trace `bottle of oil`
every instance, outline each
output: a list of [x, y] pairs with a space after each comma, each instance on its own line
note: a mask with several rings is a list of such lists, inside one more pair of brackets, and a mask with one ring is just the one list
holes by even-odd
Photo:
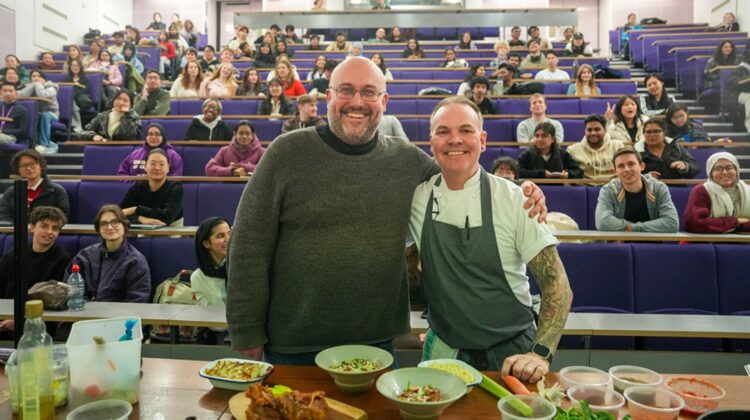
[[52, 372], [53, 364], [52, 337], [46, 332], [45, 325], [42, 319], [43, 311], [43, 304], [41, 300], [30, 300], [25, 304], [26, 318], [23, 334], [18, 345], [19, 390], [21, 395], [20, 402], [20, 419], [25, 420], [53, 420], [55, 416]]

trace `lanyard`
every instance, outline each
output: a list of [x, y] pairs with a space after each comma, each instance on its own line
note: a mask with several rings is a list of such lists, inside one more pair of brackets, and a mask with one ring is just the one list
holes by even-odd
[[[2, 108], [2, 112], [0, 112], [3, 118], [9, 118], [9, 117], [13, 111], [15, 106], [15, 102], [10, 108], [6, 114], [5, 111], [5, 104], [3, 104]], [[2, 130], [7, 121], [3, 119], [0, 123], [0, 130]]]

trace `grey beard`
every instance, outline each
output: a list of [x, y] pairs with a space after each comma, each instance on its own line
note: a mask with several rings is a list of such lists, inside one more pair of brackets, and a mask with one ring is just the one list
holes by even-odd
[[345, 143], [356, 146], [369, 143], [373, 138], [376, 132], [379, 124], [375, 124], [373, 128], [365, 131], [363, 135], [355, 137], [346, 135], [343, 129], [343, 124], [339, 118], [330, 114], [328, 116], [330, 129], [337, 137]]

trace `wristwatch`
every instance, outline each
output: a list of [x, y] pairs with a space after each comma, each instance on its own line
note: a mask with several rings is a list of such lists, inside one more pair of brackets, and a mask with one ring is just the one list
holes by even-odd
[[554, 355], [551, 349], [539, 343], [535, 343], [531, 348], [531, 352], [539, 356], [543, 359], [548, 361], [551, 363]]

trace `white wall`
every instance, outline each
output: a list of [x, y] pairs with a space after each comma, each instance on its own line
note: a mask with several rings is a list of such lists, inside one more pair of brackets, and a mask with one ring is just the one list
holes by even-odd
[[[742, 30], [746, 30], [750, 29], [750, 0], [730, 0], [725, 3], [725, 0], [693, 0], [693, 14], [696, 22], [707, 22], [712, 25], [718, 24], [722, 21], [724, 13], [729, 12], [733, 12], [736, 16]], [[711, 11], [716, 8], [718, 10]]]
[[[76, 1], [54, 0], [27, 0], [18, 1], [11, 5], [15, 14], [15, 52], [23, 60], [30, 60], [35, 58], [39, 51], [46, 50], [60, 51], [64, 44], [75, 43], [80, 43], [88, 27], [100, 29], [103, 33], [112, 32], [125, 26], [132, 21], [132, 0], [80, 0]], [[3, 3], [13, 3], [9, 0]]]
[[172, 14], [177, 12], [183, 22], [187, 19], [191, 20], [198, 31], [205, 34], [207, 21], [206, 8], [206, 3], [214, 3], [210, 0], [132, 0], [132, 18], [134, 26], [141, 29], [146, 28], [152, 21], [153, 12], [159, 12], [162, 16], [162, 20], [168, 24], [171, 20]]
[[14, 0], [0, 0], [0, 58], [15, 51], [15, 14], [14, 10], [15, 4]]

